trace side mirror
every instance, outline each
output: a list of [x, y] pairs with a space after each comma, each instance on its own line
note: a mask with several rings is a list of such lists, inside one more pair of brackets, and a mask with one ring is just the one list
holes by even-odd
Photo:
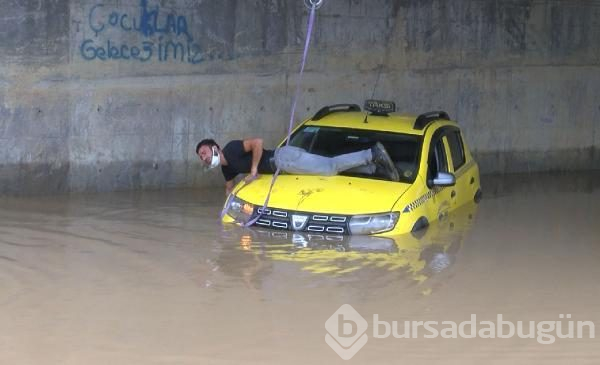
[[456, 179], [454, 175], [450, 173], [443, 172], [439, 172], [435, 178], [433, 180], [433, 186], [454, 186], [456, 182]]

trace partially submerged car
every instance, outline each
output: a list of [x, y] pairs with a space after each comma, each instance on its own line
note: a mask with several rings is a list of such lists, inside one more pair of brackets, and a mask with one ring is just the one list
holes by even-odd
[[295, 276], [298, 268], [308, 273], [326, 276], [330, 279], [340, 278], [339, 284], [352, 283], [366, 291], [373, 288], [372, 284], [362, 285], [373, 282], [384, 283], [399, 279], [410, 284], [417, 283], [419, 292], [429, 294], [433, 288], [437, 288], [453, 276], [455, 263], [460, 262], [461, 248], [469, 243], [469, 234], [476, 218], [478, 205], [473, 201], [462, 206], [427, 229], [419, 231], [418, 235], [408, 233], [394, 236], [337, 235], [265, 229], [261, 228], [245, 229], [228, 225], [224, 227], [223, 233], [224, 242], [239, 242], [236, 249], [253, 255], [241, 255], [229, 246], [223, 251], [224, 261], [236, 260], [237, 265], [223, 265], [224, 270], [228, 266], [230, 274], [258, 284], [274, 273], [285, 273]]
[[425, 113], [418, 116], [397, 115], [394, 102], [366, 100], [364, 113], [357, 104], [340, 104], [324, 107], [294, 130], [290, 138], [290, 145], [300, 147], [312, 153], [329, 157], [370, 148], [378, 142], [384, 145], [401, 178], [394, 182], [386, 171], [355, 168], [334, 176], [323, 176], [280, 174], [273, 186], [267, 208], [262, 209], [271, 184], [271, 175], [263, 175], [250, 184], [239, 182], [226, 203], [227, 210], [223, 222], [248, 222], [260, 214], [254, 225], [277, 230], [344, 235], [395, 235], [422, 229], [465, 203], [481, 200], [481, 192], [478, 166], [472, 157], [458, 125], [443, 111]]

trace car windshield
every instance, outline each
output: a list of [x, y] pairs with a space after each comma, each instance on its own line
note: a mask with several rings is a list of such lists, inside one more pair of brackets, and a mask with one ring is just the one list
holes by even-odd
[[[421, 136], [378, 131], [328, 127], [310, 126], [303, 126], [293, 134], [290, 140], [290, 145], [302, 148], [309, 152], [323, 156], [330, 157], [371, 148], [378, 141], [383, 144], [394, 163], [399, 173], [401, 182], [413, 182], [417, 174], [421, 145]], [[384, 172], [363, 167], [358, 167], [340, 173], [341, 175], [383, 179], [387, 178]]]

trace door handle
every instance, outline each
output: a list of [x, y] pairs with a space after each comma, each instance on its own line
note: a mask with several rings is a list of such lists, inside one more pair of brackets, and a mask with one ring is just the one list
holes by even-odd
[[453, 198], [457, 195], [456, 194], [455, 190], [452, 190], [451, 194], [451, 198]]

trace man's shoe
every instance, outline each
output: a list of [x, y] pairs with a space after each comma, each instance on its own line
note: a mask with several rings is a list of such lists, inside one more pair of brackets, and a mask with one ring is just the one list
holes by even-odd
[[371, 149], [373, 161], [376, 165], [378, 167], [382, 169], [390, 180], [395, 181], [399, 181], [399, 174], [392, 160], [382, 144], [378, 141]]

